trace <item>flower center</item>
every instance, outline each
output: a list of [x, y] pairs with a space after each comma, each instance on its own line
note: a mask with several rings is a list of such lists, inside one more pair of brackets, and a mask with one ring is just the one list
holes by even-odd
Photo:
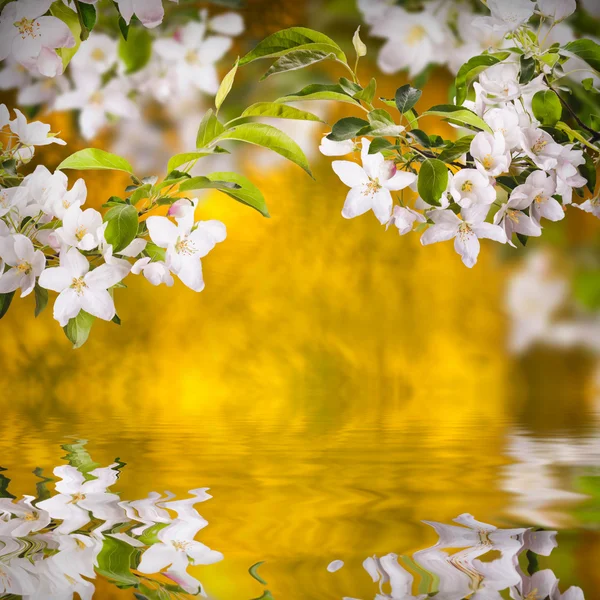
[[539, 194], [534, 198], [534, 202], [539, 205], [544, 203], [548, 200], [547, 199], [543, 194]]
[[[466, 241], [469, 237], [473, 235], [473, 231], [469, 224], [464, 222], [459, 226], [459, 231], [458, 231], [460, 238], [461, 241]], [[482, 538], [482, 543], [485, 543], [483, 539]], [[481, 536], [481, 531], [480, 533], [480, 538]]]
[[532, 152], [537, 155], [540, 154], [545, 147], [548, 143], [547, 141], [540, 137], [535, 143], [532, 148]]
[[483, 165], [486, 170], [491, 168], [493, 166], [494, 160], [492, 155], [490, 154], [489, 154], [484, 157], [483, 161]]
[[537, 588], [531, 590], [524, 598], [523, 600], [540, 600], [542, 596], [540, 596]]
[[515, 223], [519, 223], [519, 211], [513, 209], [509, 209], [507, 212], [509, 218]]
[[365, 190], [363, 195], [368, 196], [372, 196], [382, 188], [378, 178], [374, 179], [369, 178], [369, 182], [365, 186]]
[[186, 53], [185, 58], [186, 62], [190, 64], [198, 64], [199, 62], [199, 58], [198, 53], [194, 50], [190, 50]]
[[82, 239], [86, 236], [87, 232], [87, 228], [81, 226], [77, 228], [75, 232], [75, 236], [78, 241], [82, 241]]
[[83, 541], [77, 538], [76, 539], [76, 544], [79, 550], [84, 550], [87, 548]]
[[103, 95], [100, 91], [96, 91], [90, 96], [89, 101], [91, 104], [95, 104], [100, 105], [103, 101]]
[[173, 540], [172, 543], [173, 547], [178, 551], [180, 551], [185, 552], [190, 545], [190, 543], [186, 541]]
[[73, 504], [86, 499], [86, 496], [80, 492], [77, 493], [72, 495], [72, 499], [70, 503]]
[[30, 513], [28, 513], [24, 516], [24, 520], [30, 522], [36, 521], [40, 518], [39, 517], [38, 513], [34, 512]]
[[0, 207], [1, 205], [4, 209], [9, 208], [8, 194], [6, 192], [2, 191], [1, 193], [0, 191]]
[[106, 56], [103, 50], [99, 48], [95, 48], [92, 52], [90, 57], [94, 60], [99, 62], [104, 60]]
[[462, 188], [461, 188], [463, 192], [467, 192], [468, 193], [472, 191], [473, 189], [473, 184], [470, 180], [463, 182]]
[[[73, 278], [72, 283], [70, 287], [79, 295], [83, 295], [84, 291], [88, 287], [85, 282], [83, 276], [78, 278]], [[78, 496], [78, 494], [73, 496], [74, 500]], [[77, 499], [82, 499], [86, 497], [83, 496]]]
[[406, 41], [408, 45], [413, 46], [419, 43], [426, 35], [426, 31], [424, 27], [420, 25], [414, 25], [410, 30], [407, 37]]
[[63, 208], [68, 209], [71, 205], [71, 204], [65, 197], [62, 201], [62, 204]]
[[17, 269], [21, 274], [25, 275], [29, 275], [32, 271], [32, 267], [30, 263], [25, 261], [22, 261], [18, 264]]
[[175, 251], [179, 254], [190, 256], [194, 254], [196, 250], [193, 244], [187, 237], [178, 238], [178, 239], [175, 245]]
[[39, 22], [34, 19], [23, 18], [19, 21], [14, 23], [14, 26], [17, 27], [23, 40], [27, 37], [36, 38], [39, 34], [40, 26]]

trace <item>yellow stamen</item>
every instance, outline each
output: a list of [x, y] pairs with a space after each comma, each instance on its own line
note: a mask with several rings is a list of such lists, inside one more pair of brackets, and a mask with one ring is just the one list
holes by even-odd
[[[70, 287], [79, 295], [82, 295], [87, 287], [83, 277], [78, 278], [73, 278], [72, 283]], [[76, 493], [73, 497], [73, 503], [80, 500], [85, 499], [85, 496]]]
[[406, 41], [408, 45], [413, 46], [419, 43], [426, 35], [426, 31], [424, 27], [420, 25], [414, 25], [409, 31]]

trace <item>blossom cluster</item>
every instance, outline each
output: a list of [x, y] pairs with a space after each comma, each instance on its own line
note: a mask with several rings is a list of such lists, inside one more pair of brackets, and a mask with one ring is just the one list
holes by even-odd
[[[96, 28], [79, 45], [64, 75], [63, 62], [53, 49], [56, 62], [54, 70], [39, 68], [40, 57], [33, 61], [20, 60], [25, 50], [14, 44], [12, 53], [0, 56], [0, 60], [8, 59], [0, 74], [0, 89], [17, 89], [17, 103], [23, 106], [44, 106], [46, 111], [77, 110], [80, 129], [84, 139], [92, 139], [109, 124], [121, 120], [139, 123], [142, 119], [144, 106], [151, 101], [160, 102], [173, 115], [181, 116], [181, 107], [199, 93], [214, 97], [219, 85], [215, 64], [227, 53], [233, 42], [232, 38], [243, 31], [243, 20], [237, 13], [229, 12], [210, 17], [206, 9], [198, 13], [198, 20], [190, 20], [180, 26], [152, 34], [146, 31], [130, 29], [128, 42], [118, 38], [116, 34]], [[64, 48], [74, 47], [75, 40], [67, 25], [57, 16], [36, 16], [39, 38], [43, 41], [47, 38]], [[129, 24], [132, 9], [146, 27], [154, 27], [163, 21], [162, 1], [133, 3], [121, 0], [121, 13]], [[5, 7], [6, 22], [12, 24], [15, 19], [11, 15], [21, 3], [12, 2]], [[32, 45], [38, 38], [17, 36], [17, 42]], [[35, 11], [44, 15], [48, 7], [34, 1]], [[34, 56], [34, 50], [27, 46], [27, 56]], [[64, 34], [64, 39], [58, 39], [58, 30]]]
[[[40, 498], [25, 496], [17, 501], [0, 497], [0, 595], [12, 595], [29, 598], [79, 598], [89, 600], [94, 596], [97, 573], [116, 580], [127, 576], [127, 586], [143, 594], [144, 590], [160, 591], [164, 585], [155, 575], [162, 574], [174, 583], [164, 593], [205, 594], [203, 586], [188, 570], [191, 565], [209, 565], [223, 560], [223, 555], [196, 540], [197, 533], [209, 524], [196, 510], [195, 505], [211, 498], [206, 489], [192, 489], [188, 499], [174, 499], [174, 495], [151, 492], [147, 498], [131, 501], [123, 500], [110, 489], [119, 477], [121, 465], [116, 463], [107, 467], [85, 468], [79, 463], [57, 466], [53, 472], [57, 479], [54, 496], [49, 492]], [[135, 565], [135, 573], [129, 571]]]
[[[397, 90], [395, 105], [406, 120], [407, 126], [395, 123], [388, 112], [365, 103], [369, 120], [346, 118], [335, 124], [331, 133], [322, 140], [321, 153], [330, 156], [342, 156], [360, 150], [362, 166], [352, 161], [334, 161], [333, 168], [344, 184], [350, 187], [342, 213], [345, 218], [353, 218], [372, 210], [382, 224], [396, 226], [402, 236], [415, 229], [422, 232], [421, 241], [423, 245], [452, 240], [465, 265], [472, 268], [478, 260], [481, 237], [513, 246], [515, 233], [522, 243], [541, 235], [545, 220], [556, 221], [563, 219], [569, 204], [600, 217], [600, 202], [598, 194], [581, 203], [573, 203], [574, 191], [581, 195], [586, 183], [592, 194], [600, 148], [596, 144], [600, 136], [583, 122], [560, 95], [569, 73], [564, 71], [566, 59], [577, 54], [578, 45], [567, 44], [564, 49], [557, 44], [544, 51], [529, 24], [537, 4], [528, 0], [515, 0], [507, 3], [487, 2], [492, 15], [478, 17], [486, 27], [501, 33], [512, 48], [500, 53], [485, 53], [470, 60], [461, 68], [457, 77], [457, 96], [455, 105], [436, 106], [419, 116], [413, 108], [422, 92], [408, 85]], [[418, 128], [420, 118], [428, 115], [442, 116], [473, 135], [465, 135], [453, 143], [427, 134]], [[570, 2], [537, 2], [539, 19], [551, 29], [575, 10]], [[343, 91], [354, 91], [353, 99], [364, 101], [368, 88], [340, 80]], [[419, 194], [412, 207], [403, 193], [395, 207], [392, 194], [408, 188]], [[598, 63], [593, 60], [582, 70], [593, 76]], [[600, 46], [589, 40], [593, 52], [600, 55]], [[563, 111], [565, 120], [573, 119], [573, 128], [563, 121]], [[593, 77], [588, 78], [585, 85], [593, 85]]]
[[[387, 0], [357, 0], [358, 6], [371, 36], [383, 39], [384, 43], [378, 55], [378, 66], [384, 73], [394, 73], [407, 69], [411, 77], [419, 75], [432, 65], [446, 66], [455, 74], [465, 62], [487, 50], [496, 50], [509, 47], [505, 35], [513, 25], [520, 24], [531, 16], [528, 5], [520, 0], [488, 0], [487, 6], [492, 12], [492, 17], [484, 16], [485, 6], [478, 0], [465, 0], [454, 2], [436, 0], [414, 3], [414, 7], [392, 3]], [[563, 21], [576, 10], [576, 0], [541, 0], [538, 4], [538, 13], [559, 23], [544, 40], [544, 46], [548, 47], [556, 41], [565, 42], [575, 38], [573, 28]], [[580, 5], [594, 17], [600, 17], [599, 4], [593, 0], [580, 0]], [[571, 66], [579, 62], [574, 58]], [[549, 31], [545, 26], [544, 34]]]
[[[440, 597], [457, 600], [468, 597], [479, 598], [501, 598], [501, 591], [509, 591], [510, 597], [516, 600], [525, 600], [532, 597], [553, 600], [585, 600], [582, 588], [573, 586], [561, 593], [558, 579], [551, 569], [531, 570], [526, 575], [519, 563], [519, 557], [526, 553], [529, 559], [534, 556], [549, 556], [557, 544], [555, 531], [542, 531], [529, 528], [503, 529], [478, 521], [468, 513], [454, 519], [455, 525], [424, 521], [434, 529], [440, 538], [434, 546], [414, 553], [410, 562], [413, 571], [416, 564], [422, 577], [419, 587], [420, 595], [413, 595], [414, 575], [400, 564], [398, 554], [368, 557], [362, 565], [374, 582], [379, 584], [379, 598], [398, 598], [420, 600], [430, 597]], [[342, 561], [335, 561], [329, 567], [329, 572], [335, 572], [344, 566]], [[501, 555], [491, 560], [486, 559], [486, 555], [493, 552]], [[457, 549], [452, 554], [444, 550]], [[357, 600], [348, 596], [347, 600]]]
[[[174, 285], [174, 274], [189, 288], [198, 292], [204, 288], [201, 259], [226, 238], [226, 228], [220, 221], [195, 221], [196, 198], [172, 198], [167, 216], [149, 216], [139, 223], [139, 218], [158, 206], [149, 182], [137, 181], [147, 204], [138, 207], [117, 198], [112, 199], [104, 216], [93, 208], [85, 208], [87, 189], [84, 179], [77, 180], [69, 190], [68, 178], [61, 169], [51, 173], [43, 164], [22, 179], [15, 170], [33, 155], [36, 146], [64, 142], [50, 134], [50, 127], [40, 122], [28, 123], [21, 111], [15, 110], [16, 117], [12, 120], [6, 106], [0, 105], [0, 130], [8, 139], [2, 155], [3, 182], [12, 186], [0, 188], [0, 293], [5, 313], [17, 289], [23, 298], [35, 291], [38, 313], [45, 308], [50, 290], [59, 294], [54, 304], [54, 318], [65, 328], [72, 321], [81, 331], [81, 320], [91, 316], [108, 321], [117, 320], [113, 292], [129, 274], [142, 274], [154, 285]], [[168, 180], [161, 189], [172, 190], [178, 183]], [[161, 195], [163, 204], [168, 197], [163, 190]], [[86, 340], [71, 339], [78, 345]]]

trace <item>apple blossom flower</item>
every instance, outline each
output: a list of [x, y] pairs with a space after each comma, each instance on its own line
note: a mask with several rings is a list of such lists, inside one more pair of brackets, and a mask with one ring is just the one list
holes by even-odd
[[158, 286], [164, 283], [169, 287], [174, 286], [174, 280], [165, 262], [161, 261], [154, 261], [154, 263], [150, 257], [145, 257], [138, 260], [133, 266], [130, 273], [137, 275], [142, 274], [153, 286]]
[[524, 152], [534, 163], [538, 168], [544, 171], [549, 171], [555, 168], [558, 163], [558, 158], [561, 154], [563, 149], [562, 146], [555, 142], [549, 133], [541, 129], [531, 127], [520, 129], [521, 145]]
[[504, 228], [509, 244], [514, 247], [512, 237], [514, 233], [533, 237], [537, 237], [541, 236], [542, 230], [538, 223], [534, 222], [532, 218], [522, 211], [528, 208], [533, 200], [526, 195], [516, 194], [512, 194], [508, 202], [503, 205], [494, 216], [494, 224]]
[[138, 106], [128, 97], [128, 86], [127, 82], [119, 78], [112, 79], [106, 86], [101, 87], [102, 80], [100, 74], [92, 70], [73, 69], [72, 73], [76, 88], [57, 97], [55, 104], [55, 110], [81, 110], [79, 118], [79, 124], [82, 134], [86, 139], [90, 139], [99, 133], [101, 129], [109, 123], [109, 116], [113, 116], [130, 119], [138, 118], [140, 114]]
[[393, 161], [386, 161], [381, 153], [369, 154], [370, 141], [363, 137], [361, 155], [363, 166], [349, 161], [334, 161], [331, 166], [344, 184], [350, 187], [342, 213], [343, 217], [349, 219], [359, 216], [371, 210], [382, 224], [386, 223], [391, 219], [393, 202], [390, 191], [399, 191], [411, 185], [417, 178], [415, 174], [403, 171], [398, 171]]
[[565, 592], [561, 594], [559, 589], [556, 586], [550, 600], [585, 600], [583, 591], [580, 587], [572, 586], [565, 591]]
[[194, 539], [198, 531], [197, 523], [177, 519], [158, 533], [159, 543], [153, 544], [143, 553], [137, 571], [146, 574], [158, 573], [167, 567], [166, 575], [181, 585], [184, 590], [191, 594], [195, 594], [202, 590], [200, 582], [186, 572], [190, 563], [194, 565], [210, 565], [222, 560], [223, 556], [220, 552], [213, 550]]
[[398, 564], [398, 554], [391, 553], [381, 557], [374, 556], [367, 558], [363, 563], [363, 567], [371, 577], [374, 583], [379, 583], [380, 593], [384, 594], [384, 585], [388, 584], [391, 590], [391, 596], [385, 597], [396, 598], [404, 600], [423, 600], [427, 598], [427, 594], [412, 596], [412, 590], [414, 577]]
[[576, 204], [572, 205], [583, 211], [594, 215], [595, 217], [600, 218], [600, 197], [594, 197], [580, 204]]
[[499, 133], [503, 135], [505, 140], [506, 146], [508, 150], [512, 150], [518, 147], [520, 143], [519, 130], [520, 123], [518, 114], [511, 105], [507, 105], [503, 108], [493, 108], [483, 114], [483, 119], [490, 127], [495, 134]]
[[474, 24], [479, 27], [486, 28], [499, 32], [503, 34], [516, 30], [528, 21], [533, 15], [535, 7], [535, 3], [528, 0], [487, 0], [487, 6], [491, 13], [491, 17], [480, 17], [474, 20]]
[[62, 73], [63, 67], [62, 59], [56, 52], [56, 48], [71, 48], [75, 46], [75, 40], [68, 26], [61, 20], [53, 16], [44, 16], [49, 10], [52, 0], [20, 0], [6, 4], [0, 15], [0, 60], [4, 60], [10, 56], [29, 70], [36, 71], [48, 77], [54, 77]]
[[564, 210], [560, 203], [552, 197], [556, 192], [556, 185], [554, 179], [543, 171], [538, 170], [530, 174], [527, 178], [525, 183], [516, 187], [511, 194], [511, 198], [517, 201], [517, 199], [521, 200], [525, 203], [530, 202], [530, 215], [534, 224], [540, 225], [541, 218], [545, 218], [553, 221], [557, 221], [563, 219], [565, 215]]
[[412, 231], [414, 226], [415, 222], [424, 223], [427, 221], [424, 215], [410, 208], [398, 206], [394, 206], [391, 218], [386, 227], [392, 224], [398, 228], [400, 235], [404, 235]]
[[422, 246], [454, 239], [454, 245], [456, 252], [460, 255], [465, 266], [471, 268], [476, 264], [480, 249], [479, 238], [487, 238], [502, 243], [507, 243], [507, 238], [504, 229], [496, 225], [491, 224], [484, 221], [488, 210], [488, 206], [479, 206], [462, 210], [463, 220], [450, 210], [434, 210], [429, 215], [434, 223], [424, 233], [421, 238]]
[[378, 65], [384, 73], [390, 74], [408, 68], [409, 77], [413, 77], [421, 72], [431, 63], [438, 62], [438, 56], [450, 37], [450, 31], [436, 13], [437, 8], [426, 4], [424, 10], [419, 12], [410, 12], [399, 6], [390, 7], [385, 13], [385, 18], [375, 22], [371, 30], [371, 35], [382, 38], [387, 40], [380, 52], [378, 59]]
[[475, 205], [490, 205], [496, 200], [496, 190], [490, 183], [489, 177], [476, 169], [462, 169], [454, 175], [450, 184], [450, 193], [455, 202], [465, 209]]
[[166, 264], [170, 271], [178, 276], [181, 281], [192, 290], [199, 292], [205, 288], [202, 273], [201, 259], [209, 253], [217, 243], [224, 241], [226, 237], [226, 230], [224, 224], [215, 220], [197, 222], [194, 226], [186, 217], [176, 225], [166, 217], [151, 216], [146, 221], [151, 241], [161, 248], [166, 249]]
[[21, 144], [28, 147], [43, 146], [55, 143], [61, 145], [66, 145], [66, 142], [50, 134], [50, 125], [37, 121], [28, 123], [26, 118], [21, 111], [15, 109], [16, 118], [10, 122], [11, 131], [18, 137]]
[[318, 150], [325, 156], [343, 156], [354, 152], [357, 148], [353, 140], [338, 141], [334, 141], [327, 138], [327, 134], [325, 134], [322, 139]]
[[556, 169], [556, 181], [557, 187], [556, 191], [562, 198], [563, 205], [571, 204], [573, 188], [580, 188], [586, 185], [587, 179], [581, 176], [577, 168], [585, 163], [582, 150], [573, 150], [573, 145], [571, 144], [562, 147], [562, 151], [558, 157]]
[[[125, 511], [118, 505], [119, 499], [117, 495], [107, 491], [109, 487], [115, 483], [118, 473], [114, 468], [115, 464], [108, 467], [95, 469], [89, 472], [93, 479], [86, 480], [83, 474], [75, 467], [67, 465], [56, 467], [53, 472], [60, 479], [55, 486], [58, 493], [50, 498], [38, 503], [38, 507], [47, 511], [53, 519], [58, 519], [63, 522], [55, 531], [62, 534], [70, 534], [74, 531], [83, 527], [91, 520], [90, 514], [105, 522], [94, 531], [100, 532], [126, 520]], [[67, 260], [74, 262], [74, 253], [84, 259], [76, 250], [71, 249]], [[55, 271], [65, 267], [60, 267], [48, 271]], [[57, 273], [54, 278], [61, 277]], [[103, 268], [99, 267], [96, 271]]]
[[0, 188], [0, 217], [4, 217], [8, 215], [10, 220], [11, 218], [15, 224], [19, 224], [25, 215], [25, 211], [28, 201], [28, 191], [22, 184], [21, 186], [10, 188]]
[[46, 269], [39, 281], [39, 286], [60, 293], [54, 305], [54, 317], [63, 327], [67, 325], [70, 319], [75, 318], [82, 309], [96, 317], [110, 322], [115, 316], [116, 312], [113, 298], [107, 290], [117, 284], [128, 274], [129, 270], [117, 265], [104, 264], [91, 271], [89, 261], [74, 247], [60, 254], [60, 266]]
[[577, 8], [576, 0], [537, 0], [537, 4], [540, 12], [544, 17], [550, 18], [557, 22], [564, 20], [575, 12]]
[[63, 218], [63, 226], [57, 229], [57, 234], [63, 242], [65, 244], [70, 247], [74, 247], [84, 251], [91, 251], [98, 247], [100, 243], [100, 230], [103, 225], [101, 213], [91, 208], [82, 211], [79, 205], [74, 204], [65, 211]]
[[232, 46], [232, 39], [226, 36], [218, 35], [207, 35], [207, 24], [202, 22], [189, 22], [176, 32], [172, 38], [163, 38], [156, 41], [154, 47], [156, 52], [170, 67], [170, 77], [174, 77], [178, 91], [187, 92], [191, 87], [211, 95], [216, 94], [219, 86], [219, 78], [214, 63], [221, 59]]
[[519, 64], [512, 62], [500, 62], [488, 68], [481, 73], [479, 77], [479, 82], [483, 95], [483, 101], [488, 104], [499, 104], [511, 101], [517, 98], [521, 95], [521, 87], [518, 80], [519, 74]]
[[70, 63], [77, 69], [92, 70], [100, 74], [104, 74], [114, 66], [118, 59], [117, 50], [118, 42], [114, 39], [103, 33], [92, 32], [87, 40], [83, 41], [77, 53]]
[[[128, 25], [134, 13], [146, 28], [155, 28], [162, 23], [164, 16], [164, 10], [162, 0], [115, 0], [118, 5], [120, 14]], [[179, 0], [170, 0], [176, 2]]]
[[46, 262], [44, 254], [40, 251], [35, 249], [30, 239], [20, 234], [15, 234], [7, 237], [0, 237], [0, 258], [12, 268], [0, 276], [0, 293], [11, 293], [21, 288], [21, 297], [25, 297], [33, 291], [37, 278], [43, 273]]
[[471, 143], [470, 152], [475, 160], [477, 169], [489, 177], [496, 177], [508, 171], [510, 166], [511, 160], [510, 152], [507, 151], [505, 139], [502, 133], [491, 134], [486, 132], [477, 133]]
[[38, 581], [34, 574], [30, 573], [31, 561], [26, 558], [13, 558], [9, 561], [3, 561], [1, 557], [14, 555], [18, 556], [23, 550], [17, 539], [3, 538], [0, 541], [0, 594], [10, 597], [11, 595], [27, 597], [35, 593], [38, 585]]
[[[208, 28], [212, 31], [223, 35], [236, 36], [244, 32], [244, 21], [241, 15], [233, 11], [229, 11], [214, 16], [208, 20]], [[201, 12], [201, 20], [206, 20], [206, 15]]]
[[31, 503], [36, 499], [32, 496], [24, 496], [23, 499], [17, 502], [12, 502], [6, 498], [0, 498], [0, 514], [4, 513], [14, 517], [3, 523], [4, 522], [0, 521], [0, 536], [24, 537], [41, 530], [48, 526], [51, 520], [49, 515], [46, 511], [38, 509], [39, 508]]
[[5, 104], [0, 104], [0, 130], [9, 125], [10, 119], [10, 114]]
[[150, 527], [159, 523], [168, 524], [172, 522], [172, 518], [168, 511], [158, 505], [158, 501], [165, 500], [162, 495], [156, 492], [150, 492], [147, 498], [140, 500], [119, 502], [119, 504], [125, 511], [129, 519], [142, 523], [142, 525], [130, 530], [133, 535], [141, 535]]

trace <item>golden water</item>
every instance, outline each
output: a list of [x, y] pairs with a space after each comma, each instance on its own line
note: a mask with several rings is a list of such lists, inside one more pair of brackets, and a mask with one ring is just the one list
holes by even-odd
[[[423, 519], [447, 522], [464, 511], [502, 527], [520, 524], [560, 528], [559, 547], [543, 564], [553, 567], [564, 585], [581, 585], [588, 599], [600, 598], [600, 542], [590, 500], [549, 501], [538, 510], [506, 487], [510, 464], [531, 464], [530, 449], [544, 439], [560, 437], [559, 449], [576, 454], [571, 464], [551, 468], [550, 490], [580, 491], [580, 476], [598, 474], [577, 441], [588, 437], [597, 449], [599, 438], [585, 357], [536, 353], [518, 362], [505, 351], [507, 321], [502, 309], [506, 267], [486, 242], [477, 268], [465, 269], [449, 243], [421, 249], [416, 238], [383, 231], [372, 215], [348, 222], [340, 217], [345, 191], [324, 160], [315, 162], [316, 183], [294, 167], [264, 171], [246, 164], [246, 171], [263, 188], [273, 217], [269, 220], [220, 196], [209, 197], [199, 211], [200, 218], [220, 218], [228, 225], [228, 239], [204, 260], [206, 290], [198, 295], [178, 284], [174, 289], [152, 288], [143, 278], [130, 278], [127, 290], [117, 290], [117, 306], [123, 325], [96, 323], [88, 345], [73, 352], [49, 310], [34, 321], [32, 298], [15, 302], [1, 326], [0, 463], [16, 497], [35, 489], [34, 469], [41, 466], [47, 474], [60, 462], [66, 440], [85, 439], [95, 461], [107, 466], [117, 457], [127, 464], [116, 488], [128, 500], [166, 489], [183, 496], [191, 488], [210, 486], [214, 498], [199, 509], [210, 523], [200, 539], [225, 555], [224, 562], [195, 570], [214, 599], [246, 599], [260, 596], [264, 588], [247, 575], [249, 565], [264, 559], [261, 573], [276, 600], [373, 597], [376, 590], [360, 566], [366, 556], [391, 552], [406, 555], [435, 542], [433, 531], [418, 523]], [[121, 189], [123, 179], [89, 175], [92, 206]], [[98, 598], [130, 598], [132, 593], [98, 582]], [[519, 486], [536, 490], [536, 468], [522, 466]], [[347, 567], [332, 576], [325, 568], [333, 559], [345, 559]], [[434, 104], [443, 94], [432, 90], [427, 101]]]

